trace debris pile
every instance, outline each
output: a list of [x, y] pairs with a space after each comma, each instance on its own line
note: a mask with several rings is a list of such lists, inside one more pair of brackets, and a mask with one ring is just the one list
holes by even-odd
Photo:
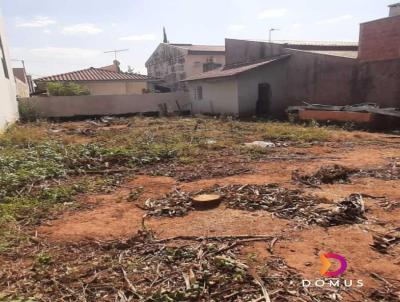
[[373, 243], [371, 246], [373, 249], [383, 254], [387, 254], [389, 249], [398, 244], [400, 244], [400, 228], [397, 228], [385, 234], [379, 234], [373, 235]]
[[372, 177], [385, 180], [396, 180], [400, 179], [400, 161], [396, 160], [395, 160], [386, 166], [382, 168], [365, 170], [360, 170], [356, 175], [356, 176], [363, 177]]
[[190, 210], [193, 210], [192, 201], [191, 197], [188, 193], [177, 190], [167, 194], [161, 199], [156, 200], [150, 199], [146, 200], [144, 204], [144, 209], [148, 211], [148, 215], [153, 216], [165, 216], [169, 217], [182, 216], [186, 215]]
[[49, 132], [54, 133], [64, 133], [70, 135], [95, 136], [98, 131], [120, 130], [129, 128], [132, 124], [129, 120], [125, 118], [111, 117], [102, 117], [97, 120], [87, 120], [84, 122], [77, 123], [74, 127], [66, 127], [61, 124], [63, 126], [59, 126], [53, 125], [49, 130]]
[[148, 210], [148, 214], [154, 216], [183, 216], [193, 209], [192, 196], [199, 194], [218, 194], [225, 200], [227, 207], [235, 209], [250, 211], [264, 210], [272, 213], [277, 217], [290, 220], [295, 219], [306, 224], [316, 224], [322, 226], [333, 226], [337, 225], [361, 223], [366, 219], [364, 215], [365, 209], [363, 200], [361, 194], [353, 194], [337, 204], [336, 209], [327, 209], [319, 206], [322, 204], [332, 204], [327, 200], [322, 198], [307, 194], [299, 190], [291, 190], [280, 187], [275, 184], [269, 184], [265, 185], [242, 185], [214, 186], [213, 188], [192, 194], [178, 191], [168, 194], [163, 198], [158, 200], [148, 200], [145, 204], [145, 209]]
[[[0, 284], [8, 282], [6, 295], [16, 291], [21, 295], [25, 294], [31, 297], [40, 296], [40, 301], [136, 301], [143, 302], [160, 301], [224, 301], [228, 302], [247, 301], [298, 301], [340, 301], [341, 294], [347, 290], [343, 287], [333, 289], [315, 288], [306, 288], [301, 285], [302, 276], [298, 272], [291, 268], [280, 257], [271, 257], [262, 265], [256, 268], [250, 260], [243, 260], [241, 249], [248, 241], [271, 241], [271, 237], [247, 239], [235, 238], [194, 238], [183, 243], [179, 239], [163, 240], [156, 240], [150, 235], [143, 232], [126, 242], [118, 244], [118, 242], [67, 246], [69, 250], [62, 254], [54, 255], [51, 261], [37, 263], [34, 268], [27, 271], [16, 271], [13, 267], [1, 274]], [[38, 282], [26, 282], [26, 274]], [[24, 292], [19, 291], [23, 284]]]
[[355, 224], [364, 222], [367, 218], [364, 216], [365, 210], [364, 202], [361, 194], [352, 194], [339, 203], [335, 211], [323, 210], [319, 213], [322, 215], [322, 220], [319, 224], [326, 227], [347, 224]]
[[332, 165], [324, 165], [320, 167], [320, 169], [313, 174], [309, 175], [303, 174], [298, 170], [292, 171], [292, 179], [298, 182], [311, 186], [318, 186], [323, 184], [344, 183], [349, 183], [350, 181], [349, 177], [353, 174], [357, 172], [357, 170], [346, 167], [338, 164]]

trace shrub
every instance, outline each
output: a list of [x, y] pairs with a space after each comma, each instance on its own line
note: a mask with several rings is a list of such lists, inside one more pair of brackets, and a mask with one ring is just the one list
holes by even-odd
[[66, 96], [85, 95], [89, 95], [90, 93], [88, 88], [84, 86], [71, 82], [67, 83], [53, 82], [52, 83], [48, 83], [47, 86], [48, 91], [51, 96]]
[[39, 114], [35, 107], [30, 103], [28, 102], [23, 101], [19, 101], [18, 103], [18, 107], [20, 119], [21, 122], [25, 123], [29, 122], [33, 122], [39, 119]]

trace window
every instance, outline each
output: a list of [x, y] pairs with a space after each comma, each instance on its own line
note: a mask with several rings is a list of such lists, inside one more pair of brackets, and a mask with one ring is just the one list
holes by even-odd
[[195, 100], [202, 100], [203, 98], [203, 93], [202, 86], [197, 86], [195, 89], [195, 94], [194, 96]]
[[207, 72], [218, 68], [222, 67], [222, 64], [221, 64], [210, 62], [206, 63], [204, 63], [203, 66], [203, 72]]
[[0, 52], [1, 60], [4, 72], [5, 77], [9, 79], [9, 76], [8, 69], [6, 61], [5, 54], [1, 37], [0, 38]]

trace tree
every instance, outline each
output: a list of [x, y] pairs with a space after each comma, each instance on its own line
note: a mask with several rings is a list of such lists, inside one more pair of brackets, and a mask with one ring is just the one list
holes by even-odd
[[165, 27], [163, 27], [163, 43], [169, 43], [169, 41], [168, 41]]
[[66, 83], [56, 82], [52, 82], [47, 84], [47, 88], [49, 95], [54, 96], [66, 96], [85, 95], [89, 95], [90, 93], [89, 89], [87, 87], [71, 82]]

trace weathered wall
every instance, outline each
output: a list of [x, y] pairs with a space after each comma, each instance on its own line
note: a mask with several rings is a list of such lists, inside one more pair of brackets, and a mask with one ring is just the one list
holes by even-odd
[[[188, 84], [193, 113], [221, 113], [236, 116], [239, 114], [238, 97], [238, 90], [236, 78], [224, 78], [219, 80], [193, 81], [189, 82]], [[200, 101], [195, 99], [195, 90], [197, 86], [202, 86], [203, 97]]]
[[28, 84], [21, 81], [20, 79], [16, 78], [15, 77], [16, 92], [16, 96], [19, 98], [25, 98], [30, 96], [29, 88]]
[[359, 54], [359, 60], [364, 61], [369, 61], [384, 60], [400, 58], [400, 15], [372, 21], [360, 25]]
[[[11, 66], [10, 57], [8, 49], [7, 41], [5, 35], [5, 31], [2, 17], [0, 11], [0, 37], [2, 41], [5, 56], [5, 60], [8, 72], [9, 78], [6, 78], [1, 61], [0, 62], [0, 131], [4, 129], [7, 125], [13, 122], [18, 119], [18, 108], [16, 98], [15, 82]], [[0, 49], [0, 58], [2, 58], [2, 54]]]
[[283, 49], [280, 45], [263, 42], [241, 40], [231, 39], [225, 39], [226, 59], [226, 65], [240, 64], [258, 61], [271, 57], [280, 55], [283, 53]]
[[281, 108], [280, 104], [283, 102], [286, 94], [286, 78], [288, 60], [283, 60], [266, 65], [248, 72], [246, 72], [238, 76], [238, 88], [239, 110], [239, 114], [242, 116], [251, 116], [256, 114], [256, 105], [258, 98], [258, 84], [263, 83], [268, 83], [271, 87], [272, 96], [270, 106], [270, 111], [274, 116]]
[[154, 78], [159, 78], [164, 80], [167, 87], [174, 91], [185, 87], [185, 83], [178, 82], [186, 77], [185, 72], [185, 64], [187, 55], [187, 51], [177, 47], [172, 46], [167, 44], [161, 43], [146, 62], [146, 66], [148, 75]]
[[357, 72], [357, 80], [352, 88], [353, 98], [359, 102], [372, 102], [377, 103], [382, 107], [395, 107], [400, 108], [400, 59], [395, 60], [391, 60], [370, 62], [361, 62], [358, 67]]
[[96, 82], [82, 82], [81, 84], [87, 87], [90, 91], [91, 95], [122, 95], [137, 94], [141, 94], [143, 90], [147, 88], [147, 81], [98, 81]]
[[207, 62], [207, 60], [213, 60], [213, 62], [219, 64], [224, 65], [225, 63], [225, 55], [195, 55], [191, 54], [187, 56], [185, 65], [184, 66], [185, 73], [185, 77], [188, 77], [203, 73], [203, 64]]
[[180, 90], [187, 90], [186, 82], [179, 82], [186, 78], [203, 72], [203, 64], [207, 62], [207, 59], [213, 59], [215, 63], [225, 64], [225, 54], [189, 54], [187, 50], [168, 44], [161, 43], [153, 53], [146, 63], [147, 70], [149, 76], [162, 79], [165, 81], [167, 87], [173, 91]]
[[21, 99], [22, 102], [27, 102], [33, 106], [39, 113], [43, 117], [66, 117], [81, 116], [104, 115], [115, 115], [135, 113], [146, 112], [155, 112], [160, 111], [159, 104], [166, 103], [169, 111], [178, 111], [176, 103], [177, 100], [182, 109], [188, 110], [189, 106], [189, 98], [188, 93], [180, 92], [170, 93], [147, 94], [100, 96], [91, 96], [55, 97], [36, 97]]
[[287, 67], [286, 89], [287, 93], [285, 100], [281, 104], [281, 111], [288, 106], [297, 105], [301, 105], [303, 101], [314, 103], [334, 105], [344, 105], [354, 103], [352, 92], [352, 88], [355, 83], [356, 79], [357, 61], [354, 59], [306, 52], [297, 50], [284, 50], [291, 55]]
[[[91, 95], [121, 95], [142, 94], [144, 89], [148, 89], [148, 85], [147, 81], [81, 81], [75, 83], [87, 87], [89, 90]], [[38, 88], [43, 90], [47, 90], [47, 82], [36, 82]]]

